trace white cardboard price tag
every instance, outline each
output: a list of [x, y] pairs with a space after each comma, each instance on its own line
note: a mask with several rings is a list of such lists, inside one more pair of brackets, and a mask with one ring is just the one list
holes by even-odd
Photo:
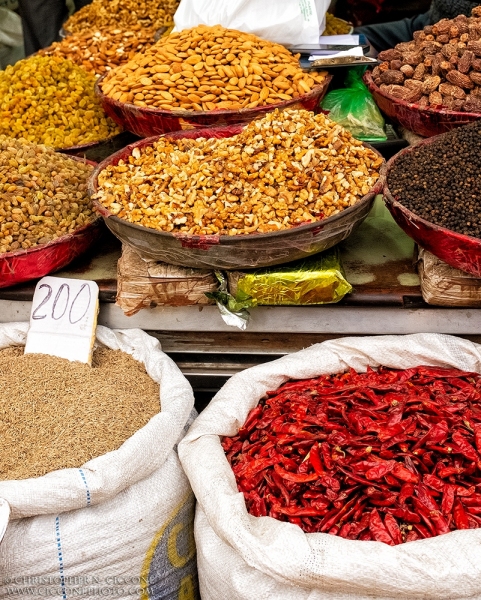
[[57, 277], [45, 277], [37, 283], [34, 295], [30, 320], [30, 325], [25, 348], [25, 353], [34, 353], [47, 354], [75, 361], [91, 364], [99, 306], [98, 299], [99, 289], [95, 282], [87, 280], [70, 279]]

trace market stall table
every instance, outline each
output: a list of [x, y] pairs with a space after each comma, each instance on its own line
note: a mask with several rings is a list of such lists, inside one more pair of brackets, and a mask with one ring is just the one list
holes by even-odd
[[[163, 306], [142, 310], [132, 317], [126, 317], [115, 304], [117, 275], [116, 268], [121, 249], [120, 242], [107, 232], [93, 250], [57, 274], [63, 277], [82, 278], [96, 281], [100, 289], [100, 308], [99, 323], [114, 328], [141, 328], [158, 337], [164, 350], [176, 361], [195, 389], [200, 403], [214, 392], [235, 372], [324, 340], [351, 335], [376, 335], [428, 332], [454, 334], [481, 342], [481, 310], [470, 308], [440, 308], [428, 306], [422, 299], [419, 280], [413, 261], [414, 242], [397, 227], [379, 196], [371, 213], [357, 231], [340, 246], [346, 277], [355, 290], [338, 304], [318, 306], [263, 306], [252, 309], [250, 322], [245, 333], [224, 324], [216, 305], [175, 307]], [[29, 319], [35, 282], [12, 288], [0, 289], [0, 322], [25, 321]]]

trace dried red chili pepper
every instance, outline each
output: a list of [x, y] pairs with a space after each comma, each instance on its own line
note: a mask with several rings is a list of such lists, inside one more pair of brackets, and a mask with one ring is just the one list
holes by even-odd
[[396, 545], [393, 539], [389, 533], [385, 525], [382, 521], [377, 509], [373, 509], [370, 516], [369, 529], [371, 535], [374, 540], [377, 541], [383, 542], [389, 545]]
[[468, 516], [465, 510], [461, 501], [457, 500], [454, 502], [453, 518], [457, 529], [469, 529], [470, 527]]
[[319, 477], [316, 473], [312, 474], [294, 473], [287, 471], [281, 467], [277, 464], [274, 464], [274, 471], [282, 478], [289, 481], [297, 483], [305, 483], [317, 480]]
[[456, 486], [447, 484], [444, 487], [444, 491], [441, 505], [441, 509], [444, 514], [447, 515], [451, 514], [454, 506], [455, 496], [456, 490]]
[[307, 532], [323, 532], [351, 539], [382, 541], [391, 545], [443, 534], [455, 529], [478, 528], [481, 524], [481, 375], [454, 370], [423, 366], [400, 371], [380, 367], [376, 372], [369, 367], [365, 373], [350, 372], [303, 381], [288, 382], [275, 391], [270, 392], [249, 414], [237, 437], [222, 439], [222, 445], [251, 514], [286, 520], [301, 527]]

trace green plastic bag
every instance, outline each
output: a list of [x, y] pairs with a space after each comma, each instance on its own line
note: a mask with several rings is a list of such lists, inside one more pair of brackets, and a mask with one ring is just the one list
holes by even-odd
[[356, 139], [369, 142], [383, 141], [387, 139], [384, 129], [384, 120], [368, 89], [363, 82], [361, 73], [357, 70], [351, 69], [347, 75], [344, 88], [332, 91], [327, 94], [322, 103], [322, 108], [329, 112], [329, 118], [351, 132]]

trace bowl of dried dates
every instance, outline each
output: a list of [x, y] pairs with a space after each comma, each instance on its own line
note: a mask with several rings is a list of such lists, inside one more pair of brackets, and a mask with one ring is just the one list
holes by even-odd
[[481, 7], [475, 7], [470, 18], [462, 14], [451, 20], [445, 19], [414, 33], [413, 41], [398, 44], [393, 48], [379, 53], [381, 63], [365, 75], [365, 81], [380, 109], [393, 121], [419, 135], [429, 137], [443, 133], [481, 118]]

